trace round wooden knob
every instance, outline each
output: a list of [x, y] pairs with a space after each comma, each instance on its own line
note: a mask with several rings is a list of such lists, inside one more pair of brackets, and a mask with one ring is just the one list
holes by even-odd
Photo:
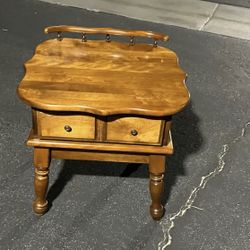
[[131, 131], [131, 135], [136, 136], [138, 135], [138, 131], [136, 129], [132, 129]]
[[72, 129], [69, 125], [65, 125], [64, 127], [65, 131], [70, 132], [72, 131]]

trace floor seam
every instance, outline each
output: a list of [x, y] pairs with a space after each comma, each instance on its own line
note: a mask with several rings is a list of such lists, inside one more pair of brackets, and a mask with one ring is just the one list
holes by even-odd
[[219, 174], [224, 169], [225, 163], [224, 158], [227, 154], [230, 149], [231, 145], [235, 144], [237, 142], [243, 137], [245, 136], [246, 131], [249, 126], [250, 128], [250, 121], [248, 121], [241, 130], [241, 132], [240, 136], [238, 136], [232, 141], [223, 145], [217, 156], [218, 158], [218, 163], [215, 169], [206, 175], [201, 177], [201, 180], [198, 186], [195, 187], [191, 192], [187, 200], [181, 208], [177, 212], [170, 214], [164, 219], [162, 220], [160, 224], [162, 228], [163, 235], [163, 239], [158, 243], [158, 250], [163, 250], [170, 245], [171, 245], [172, 241], [172, 237], [170, 233], [171, 229], [173, 229], [175, 225], [174, 223], [175, 219], [179, 218], [184, 216], [187, 211], [192, 208], [195, 208], [199, 210], [203, 210], [200, 208], [193, 206], [193, 204], [197, 197], [198, 192], [202, 189], [204, 189], [208, 181], [212, 178]]
[[198, 30], [201, 31], [203, 31], [205, 26], [209, 23], [214, 16], [216, 11], [218, 8], [220, 4], [216, 4], [212, 12], [207, 19], [201, 26]]

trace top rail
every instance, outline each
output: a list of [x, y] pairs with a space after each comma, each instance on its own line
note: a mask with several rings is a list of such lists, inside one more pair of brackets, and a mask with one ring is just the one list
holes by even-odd
[[128, 36], [132, 38], [137, 37], [146, 37], [154, 39], [156, 41], [167, 41], [169, 40], [169, 36], [160, 33], [149, 31], [129, 30], [125, 30], [109, 28], [91, 28], [76, 26], [70, 26], [62, 25], [60, 26], [52, 26], [45, 28], [44, 32], [48, 34], [49, 33], [55, 33], [70, 32], [86, 34], [106, 34], [107, 37], [108, 35], [108, 39], [110, 39], [110, 35], [124, 36]]

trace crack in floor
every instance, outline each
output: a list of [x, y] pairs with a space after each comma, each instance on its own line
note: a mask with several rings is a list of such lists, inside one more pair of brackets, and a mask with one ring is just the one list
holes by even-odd
[[184, 216], [187, 211], [192, 208], [198, 208], [194, 206], [193, 205], [198, 193], [201, 189], [204, 189], [206, 185], [209, 180], [217, 175], [224, 169], [225, 163], [224, 158], [227, 154], [230, 149], [231, 145], [232, 145], [239, 141], [245, 134], [248, 127], [250, 127], [250, 121], [246, 123], [245, 124], [241, 131], [241, 135], [237, 137], [232, 141], [229, 143], [223, 145], [221, 150], [217, 156], [218, 158], [218, 163], [215, 169], [208, 174], [204, 176], [201, 177], [201, 180], [198, 186], [193, 189], [184, 205], [175, 213], [169, 214], [169, 215], [165, 217], [167, 218], [162, 220], [160, 224], [162, 228], [163, 234], [163, 240], [158, 243], [158, 250], [163, 250], [172, 243], [172, 237], [170, 233], [171, 229], [173, 229], [175, 225], [174, 220], [183, 216]]
[[212, 18], [214, 17], [215, 13], [219, 6], [219, 4], [216, 4], [214, 8], [211, 13], [207, 19], [206, 21], [205, 19], [205, 21], [198, 30], [201, 31], [203, 31], [205, 26], [209, 23]]

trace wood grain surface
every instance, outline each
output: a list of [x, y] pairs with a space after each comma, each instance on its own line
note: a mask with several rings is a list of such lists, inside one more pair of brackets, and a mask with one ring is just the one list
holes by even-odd
[[56, 39], [48, 40], [40, 44], [36, 49], [35, 54], [32, 59], [25, 63], [26, 73], [18, 88], [18, 94], [25, 102], [34, 108], [45, 110], [62, 111], [81, 111], [104, 116], [116, 114], [129, 114], [155, 116], [162, 116], [171, 115], [176, 113], [185, 107], [189, 100], [189, 94], [184, 82], [186, 77], [185, 72], [180, 69], [176, 54], [167, 48], [159, 47], [155, 47], [149, 44], [136, 44], [133, 46], [115, 41], [108, 42], [104, 41], [91, 41], [83, 42], [79, 39], [65, 38], [60, 41]]

